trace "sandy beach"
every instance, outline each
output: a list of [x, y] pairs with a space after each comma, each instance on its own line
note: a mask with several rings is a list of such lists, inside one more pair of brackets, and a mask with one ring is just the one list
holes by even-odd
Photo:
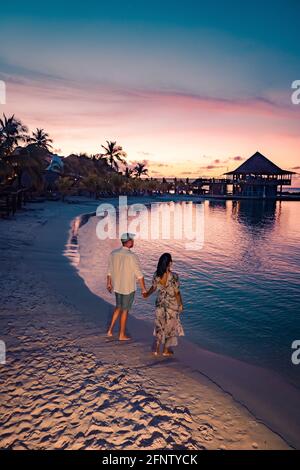
[[[288, 387], [286, 392], [293, 402], [289, 406], [277, 403], [283, 415], [261, 421], [264, 406], [258, 404], [258, 415], [246, 405], [246, 392], [241, 385], [236, 395], [226, 388], [226, 379], [233, 374], [233, 361], [227, 360], [228, 369], [216, 369], [217, 356], [203, 352], [197, 357], [207, 360], [205, 364], [187, 366], [189, 358], [179, 347], [178, 354], [181, 359], [156, 359], [151, 356], [149, 348], [152, 339], [147, 324], [132, 317], [129, 325], [134, 341], [128, 344], [105, 338], [106, 323], [113, 307], [91, 292], [63, 254], [71, 222], [77, 215], [94, 211], [97, 204], [84, 201], [74, 204], [55, 202], [28, 204], [26, 209], [10, 220], [0, 220], [1, 260], [1, 274], [0, 339], [5, 341], [7, 349], [7, 363], [1, 366], [0, 413], [0, 447], [7, 449], [272, 449], [287, 449], [297, 446], [297, 410], [285, 437], [280, 431], [281, 416], [293, 416], [293, 404], [297, 398]], [[265, 404], [266, 419], [272, 413], [271, 406]], [[270, 384], [274, 389], [273, 401], [277, 399], [275, 382]], [[236, 396], [243, 396], [245, 400], [237, 400]]]

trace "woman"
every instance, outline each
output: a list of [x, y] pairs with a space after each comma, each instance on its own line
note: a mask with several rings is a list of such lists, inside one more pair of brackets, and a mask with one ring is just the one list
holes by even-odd
[[184, 332], [180, 321], [179, 314], [183, 311], [183, 306], [179, 286], [179, 276], [171, 271], [172, 263], [172, 256], [168, 253], [164, 253], [160, 258], [153, 279], [152, 286], [144, 295], [145, 299], [158, 289], [156, 303], [156, 314], [154, 332], [154, 336], [156, 336], [156, 348], [153, 355], [159, 355], [161, 343], [163, 346], [163, 356], [171, 356], [174, 354], [169, 348], [177, 345], [177, 336], [183, 336]]

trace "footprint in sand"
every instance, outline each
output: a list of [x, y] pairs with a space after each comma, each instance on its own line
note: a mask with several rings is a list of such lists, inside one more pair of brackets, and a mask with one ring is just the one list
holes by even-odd
[[213, 440], [214, 430], [212, 426], [210, 424], [206, 423], [199, 426], [198, 429], [200, 431], [202, 438], [206, 441], [211, 441]]

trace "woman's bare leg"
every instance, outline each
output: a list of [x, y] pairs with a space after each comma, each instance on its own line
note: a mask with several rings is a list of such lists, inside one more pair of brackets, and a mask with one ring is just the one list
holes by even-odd
[[160, 341], [157, 340], [156, 343], [155, 350], [154, 348], [153, 353], [155, 356], [159, 355], [160, 351], [160, 347], [161, 345]]
[[173, 351], [171, 351], [168, 347], [166, 342], [164, 345], [163, 351], [163, 355], [166, 356], [172, 356], [174, 354]]

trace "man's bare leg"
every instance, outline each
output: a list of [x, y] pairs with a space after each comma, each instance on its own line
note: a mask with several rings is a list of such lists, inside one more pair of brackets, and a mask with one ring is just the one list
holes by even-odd
[[120, 307], [116, 307], [113, 313], [113, 314], [110, 326], [108, 330], [107, 335], [108, 337], [112, 337], [113, 335], [113, 329], [116, 322], [119, 317], [121, 311]]
[[120, 324], [120, 329], [119, 340], [124, 341], [132, 339], [126, 335], [126, 326], [128, 315], [128, 310], [123, 310], [121, 311]]

